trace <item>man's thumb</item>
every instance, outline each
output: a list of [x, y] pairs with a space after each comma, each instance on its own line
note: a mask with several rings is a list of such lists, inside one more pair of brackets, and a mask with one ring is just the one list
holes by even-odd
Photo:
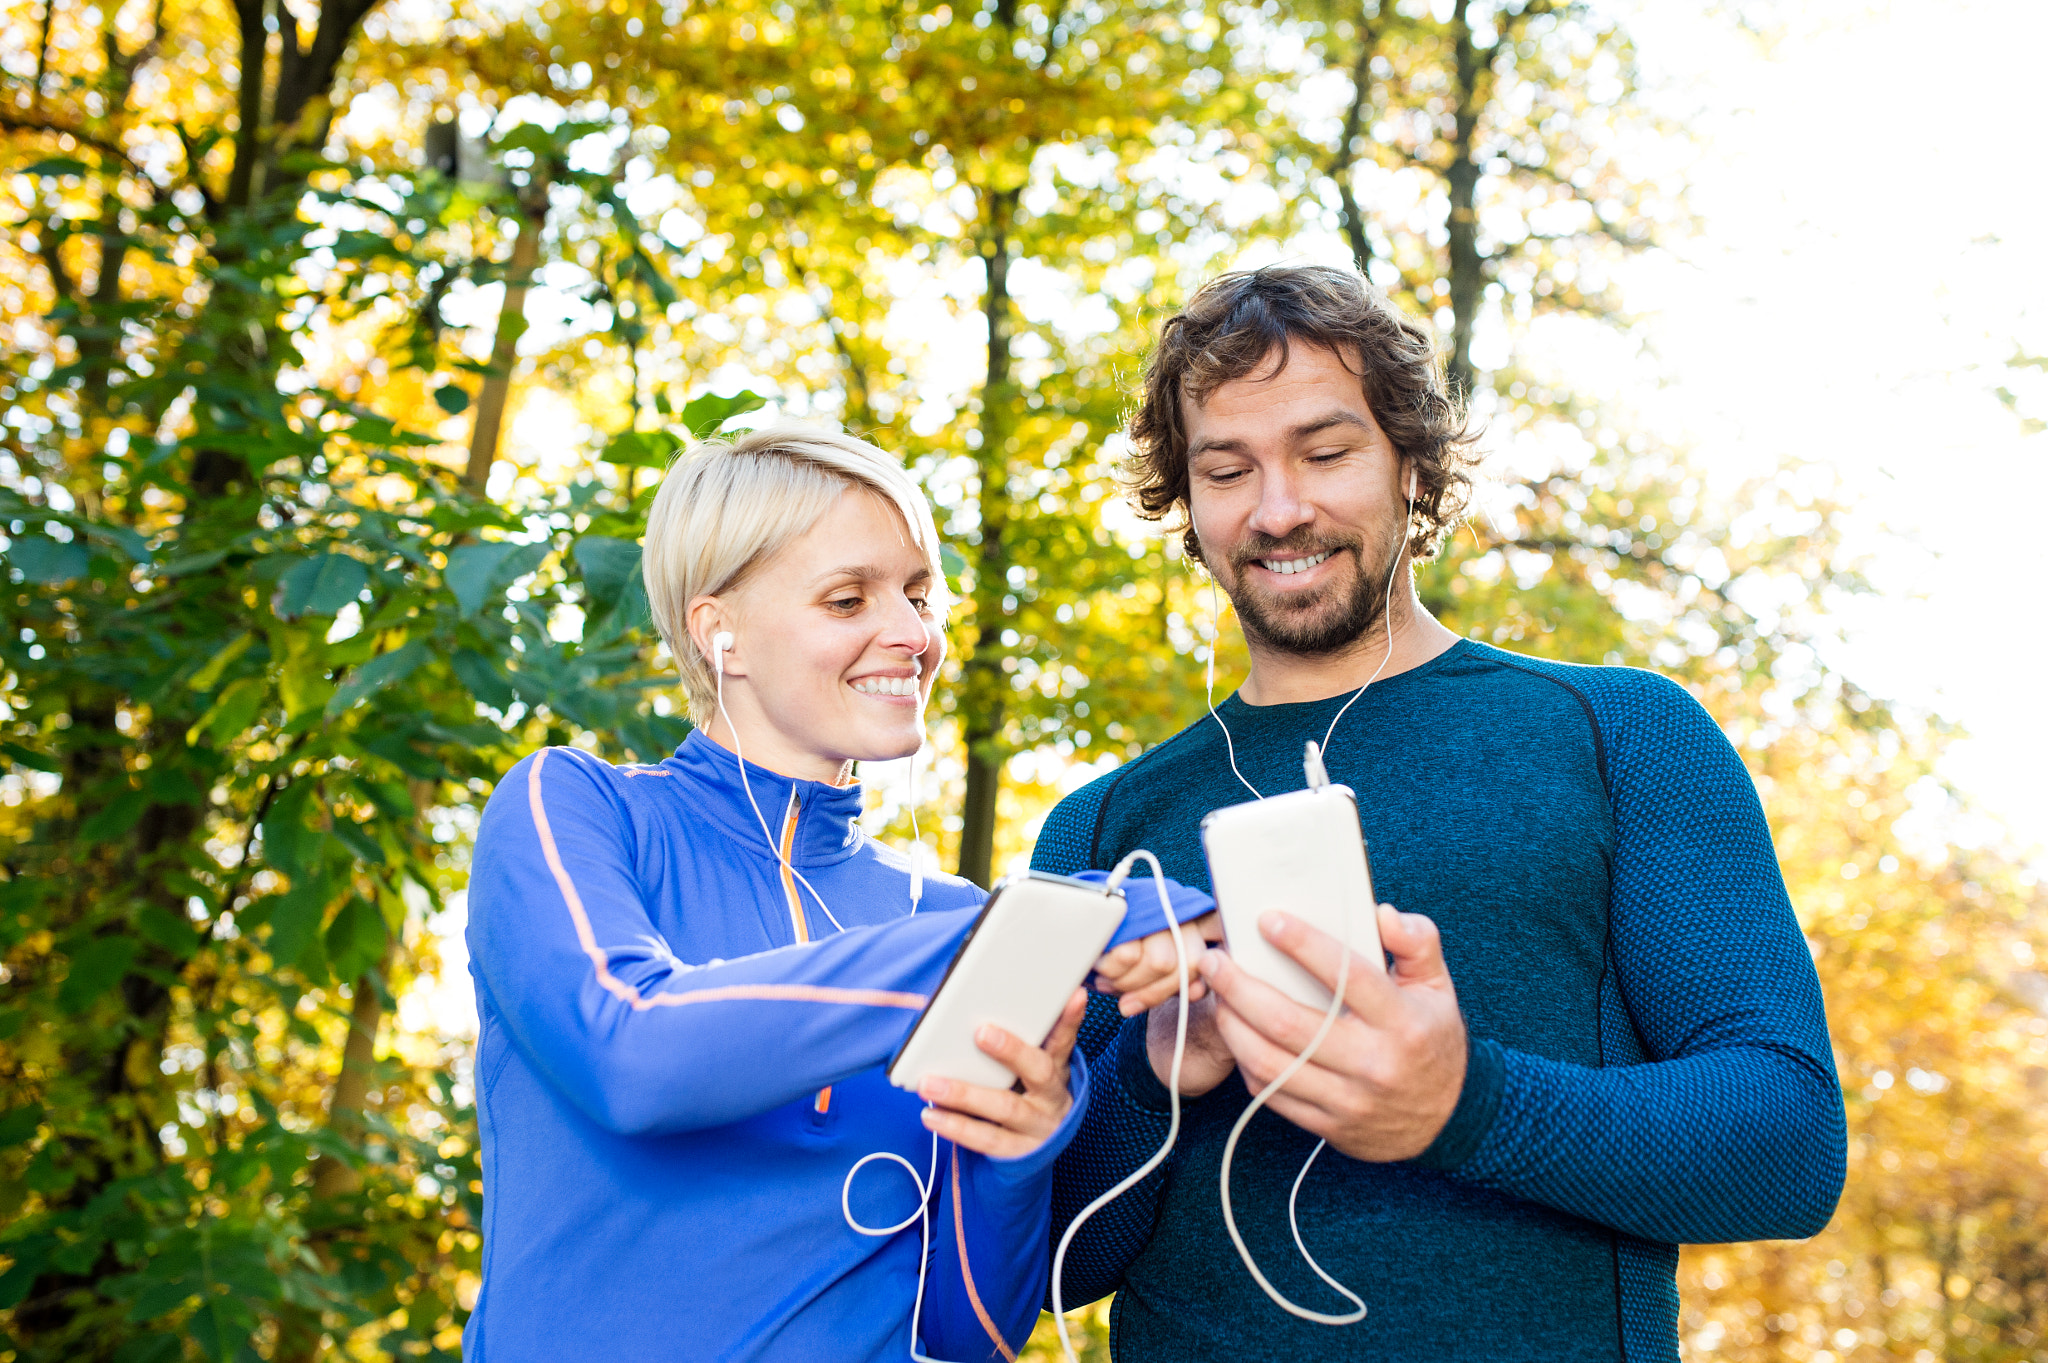
[[1412, 983], [1448, 974], [1442, 954], [1440, 934], [1433, 920], [1423, 915], [1400, 912], [1390, 905], [1382, 904], [1379, 908], [1379, 925], [1382, 944], [1393, 960], [1394, 972], [1402, 981]]

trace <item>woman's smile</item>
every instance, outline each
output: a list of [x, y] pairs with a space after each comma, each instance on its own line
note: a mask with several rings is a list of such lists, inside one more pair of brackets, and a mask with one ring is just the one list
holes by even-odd
[[871, 674], [851, 680], [846, 684], [862, 695], [886, 701], [902, 701], [914, 704], [919, 699], [919, 673], [913, 672], [906, 675]]

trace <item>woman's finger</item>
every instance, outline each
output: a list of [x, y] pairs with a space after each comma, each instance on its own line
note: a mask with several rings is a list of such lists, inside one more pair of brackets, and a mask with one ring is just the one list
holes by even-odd
[[1051, 1058], [1059, 1069], [1065, 1069], [1087, 1008], [1087, 991], [1078, 988], [1072, 995], [1042, 1049]]
[[1028, 1045], [1004, 1029], [991, 1024], [985, 1024], [977, 1029], [974, 1039], [979, 1050], [997, 1060], [1020, 1080], [1027, 1090], [1043, 1086], [1056, 1065], [1054, 1059], [1044, 1051]]
[[1002, 1126], [931, 1106], [923, 1111], [922, 1118], [926, 1128], [964, 1148], [995, 1158], [1006, 1159], [1018, 1158], [1034, 1151], [1044, 1138], [1025, 1137]]
[[1015, 1129], [1030, 1123], [1032, 1118], [1026, 1098], [1007, 1088], [1001, 1089], [935, 1077], [926, 1079], [919, 1087], [919, 1095], [936, 1108], [966, 1114], [997, 1125]]

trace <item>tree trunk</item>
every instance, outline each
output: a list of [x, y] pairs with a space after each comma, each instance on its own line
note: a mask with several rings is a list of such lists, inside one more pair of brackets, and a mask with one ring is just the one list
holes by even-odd
[[546, 185], [536, 184], [522, 201], [522, 221], [507, 268], [504, 293], [489, 373], [479, 394], [465, 477], [466, 484], [478, 495], [482, 495], [499, 448], [503, 416], [507, 404], [512, 373], [517, 360], [517, 341], [526, 328], [524, 309], [531, 279], [539, 259], [541, 237], [547, 213]]
[[1337, 188], [1342, 211], [1342, 225], [1360, 274], [1367, 274], [1371, 258], [1371, 251], [1366, 218], [1357, 200], [1351, 181], [1351, 174], [1358, 160], [1353, 146], [1360, 134], [1364, 113], [1370, 102], [1371, 88], [1371, 60], [1375, 50], [1377, 33], [1362, 16], [1359, 22], [1359, 50], [1352, 69], [1353, 99], [1347, 112], [1335, 158], [1329, 172]]
[[987, 372], [981, 395], [979, 418], [979, 538], [973, 595], [977, 640], [963, 668], [962, 710], [968, 769], [957, 874], [985, 888], [991, 883], [998, 794], [1005, 753], [1002, 747], [1008, 681], [999, 651], [1010, 565], [1005, 538], [1011, 511], [1008, 476], [1017, 397], [1011, 364], [1011, 304], [1007, 276], [1013, 224], [1022, 189], [987, 191], [987, 225], [981, 250], [987, 274], [985, 306], [988, 333]]
[[1476, 316], [1485, 288], [1485, 263], [1477, 242], [1476, 193], [1481, 171], [1474, 157], [1477, 126], [1487, 98], [1482, 86], [1489, 72], [1490, 49], [1483, 55], [1475, 45], [1467, 12], [1469, 0], [1459, 0], [1452, 21], [1457, 99], [1453, 154], [1446, 176], [1450, 208], [1448, 226], [1449, 286], [1453, 318], [1449, 375], [1455, 391], [1462, 397], [1471, 394], [1477, 377], [1470, 354]]

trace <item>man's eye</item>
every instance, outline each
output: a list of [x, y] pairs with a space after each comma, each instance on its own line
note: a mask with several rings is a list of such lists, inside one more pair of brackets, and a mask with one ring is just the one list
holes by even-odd
[[1309, 456], [1309, 462], [1317, 464], [1329, 464], [1345, 457], [1351, 452], [1348, 450], [1339, 450], [1322, 452]]
[[1226, 485], [1241, 480], [1246, 470], [1238, 469], [1213, 470], [1203, 475], [1204, 479], [1214, 485]]

